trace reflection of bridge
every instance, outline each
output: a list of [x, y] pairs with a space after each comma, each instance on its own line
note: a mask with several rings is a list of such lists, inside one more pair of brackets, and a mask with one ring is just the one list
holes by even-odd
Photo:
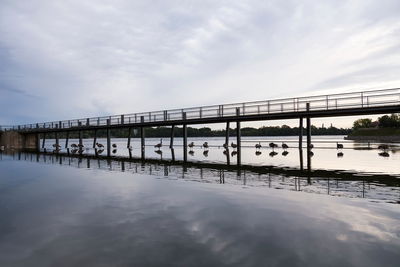
[[252, 166], [242, 165], [241, 167], [210, 163], [189, 163], [154, 160], [143, 160], [124, 158], [104, 158], [93, 156], [70, 156], [64, 154], [21, 152], [12, 152], [7, 154], [0, 153], [0, 160], [11, 159], [60, 165], [67, 165], [79, 168], [99, 169], [152, 175], [172, 179], [183, 179], [193, 181], [209, 183], [222, 183], [290, 190], [347, 197], [367, 198], [387, 201], [394, 203], [400, 203], [400, 181], [398, 177], [387, 175], [370, 175], [362, 177], [357, 173], [342, 173], [335, 171], [319, 170], [311, 172], [303, 172], [297, 169], [280, 168], [269, 166]]
[[[145, 128], [157, 126], [172, 126], [170, 147], [173, 148], [174, 126], [183, 124], [184, 161], [187, 161], [187, 125], [194, 124], [217, 123], [226, 123], [229, 130], [229, 122], [236, 122], [236, 137], [238, 165], [241, 163], [241, 144], [240, 121], [254, 121], [284, 119], [300, 119], [299, 144], [302, 144], [303, 128], [303, 118], [307, 118], [307, 148], [310, 156], [311, 146], [311, 118], [320, 117], [347, 116], [369, 114], [379, 114], [400, 112], [400, 88], [393, 89], [377, 90], [353, 93], [337, 94], [313, 96], [240, 103], [158, 111], [130, 114], [59, 121], [12, 126], [4, 129], [17, 132], [24, 137], [34, 135], [37, 139], [20, 138], [21, 147], [30, 147], [33, 141], [39, 150], [39, 133], [46, 139], [46, 133], [55, 133], [58, 145], [58, 133], [67, 132], [67, 139], [66, 146], [68, 146], [68, 137], [70, 132], [75, 131], [79, 133], [80, 144], [82, 144], [82, 131], [89, 130], [94, 131], [94, 145], [96, 141], [97, 130], [103, 129], [107, 130], [107, 155], [111, 157], [110, 129], [129, 128], [128, 147], [130, 146], [131, 133], [133, 128], [139, 128], [141, 135], [141, 157], [145, 158]], [[230, 142], [227, 130], [226, 132], [226, 143]], [[310, 165], [310, 157], [308, 157], [308, 165]]]

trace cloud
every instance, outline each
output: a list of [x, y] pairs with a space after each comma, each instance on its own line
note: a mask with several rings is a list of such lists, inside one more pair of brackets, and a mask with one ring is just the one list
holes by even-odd
[[[74, 0], [59, 2], [40, 0], [26, 2], [3, 0], [0, 6], [0, 60], [7, 63], [0, 66], [1, 104], [10, 103], [8, 113], [0, 118], [0, 123], [19, 123], [133, 112], [264, 99], [312, 93], [319, 90], [338, 89], [345, 87], [376, 88], [385, 84], [395, 85], [400, 83], [397, 76], [400, 42], [399, 34], [400, 22], [397, 15], [400, 8], [398, 1], [326, 1], [318, 3], [314, 1], [273, 1], [263, 2], [250, 0], [237, 3], [230, 1], [204, 1], [200, 3], [175, 1], [78, 1]], [[22, 92], [39, 98], [33, 100], [21, 94]]]

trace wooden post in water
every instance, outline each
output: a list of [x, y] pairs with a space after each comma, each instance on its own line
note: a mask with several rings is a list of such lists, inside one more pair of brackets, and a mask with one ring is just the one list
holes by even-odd
[[68, 148], [69, 136], [69, 131], [67, 131], [66, 134], [65, 148]]
[[171, 130], [170, 140], [170, 144], [169, 148], [172, 149], [173, 149], [174, 135], [174, 131], [175, 125], [172, 125]]
[[[107, 128], [106, 130], [107, 146], [107, 156], [110, 157], [111, 155], [111, 143], [110, 128]], [[107, 125], [109, 126], [111, 122], [110, 119], [107, 119]]]
[[303, 137], [303, 119], [304, 118], [300, 117], [299, 124], [299, 149], [302, 149]]
[[[311, 169], [311, 120], [309, 115], [308, 115], [306, 120], [307, 134], [307, 166], [309, 172]], [[307, 113], [310, 109], [310, 103], [307, 103], [306, 105]]]
[[97, 130], [98, 129], [94, 130], [94, 135], [93, 144], [93, 148], [96, 148], [97, 138]]
[[[187, 125], [185, 122], [183, 125], [183, 156], [184, 162], [187, 162]], [[186, 112], [183, 112], [183, 120], [186, 120]]]
[[128, 136], [127, 147], [129, 150], [131, 143], [132, 128], [130, 126], [128, 130]]
[[[145, 131], [143, 126], [140, 127], [141, 144], [141, 159], [144, 160], [145, 158]], [[143, 124], [144, 120], [144, 116], [141, 116], [141, 121]]]
[[229, 120], [226, 124], [225, 143], [228, 147], [229, 145], [229, 133], [230, 123]]
[[[241, 127], [239, 119], [236, 123], [236, 128], [237, 146], [237, 165], [241, 166]], [[236, 116], [240, 116], [240, 108], [236, 108]]]

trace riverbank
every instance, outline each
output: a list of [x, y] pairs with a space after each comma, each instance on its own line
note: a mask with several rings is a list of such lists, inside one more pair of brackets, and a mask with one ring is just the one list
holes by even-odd
[[391, 142], [400, 142], [400, 129], [398, 128], [366, 128], [364, 129], [358, 129], [354, 131], [346, 137], [345, 138], [346, 140], [365, 141]]

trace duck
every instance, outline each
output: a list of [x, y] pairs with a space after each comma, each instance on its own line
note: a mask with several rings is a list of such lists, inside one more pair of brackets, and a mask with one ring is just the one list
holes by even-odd
[[260, 151], [256, 151], [255, 154], [257, 156], [259, 156], [263, 153]]
[[289, 147], [286, 143], [282, 143], [282, 148], [285, 150], [289, 148]]
[[194, 142], [192, 142], [188, 144], [188, 147], [191, 149], [193, 149], [194, 145]]
[[290, 153], [289, 152], [285, 150], [285, 151], [282, 152], [283, 157], [284, 156], [286, 156]]
[[72, 146], [70, 147], [74, 148], [78, 148], [78, 145], [74, 143], [70, 145]]
[[131, 150], [129, 151], [133, 150], [133, 147], [132, 146], [128, 146], [128, 150]]
[[234, 150], [234, 151], [231, 152], [231, 156], [234, 157], [236, 155], [237, 155], [238, 152]]
[[203, 144], [203, 148], [206, 149], [210, 148], [209, 147], [208, 142], [204, 142]]
[[273, 149], [278, 147], [278, 145], [272, 142], [270, 144], [269, 142], [269, 147]]
[[112, 144], [113, 149], [114, 148], [117, 148], [117, 144], [113, 143], [115, 144]]
[[153, 147], [158, 148], [159, 151], [162, 146], [162, 139], [160, 139], [160, 143], [157, 144]]
[[337, 149], [343, 149], [344, 145], [343, 147], [343, 144], [337, 143]]
[[269, 153], [269, 156], [273, 157], [277, 155], [278, 153], [274, 151], [273, 151]]
[[236, 149], [237, 148], [237, 144], [234, 144], [232, 141], [231, 146], [232, 148]]
[[221, 146], [223, 146], [223, 148], [228, 149], [228, 144], [225, 143]]
[[96, 143], [96, 146], [99, 148], [104, 148], [104, 145], [100, 143]]
[[337, 155], [338, 158], [340, 158], [344, 156], [343, 152], [338, 152]]
[[255, 144], [255, 148], [258, 149], [260, 149], [262, 146], [260, 143], [259, 144]]

